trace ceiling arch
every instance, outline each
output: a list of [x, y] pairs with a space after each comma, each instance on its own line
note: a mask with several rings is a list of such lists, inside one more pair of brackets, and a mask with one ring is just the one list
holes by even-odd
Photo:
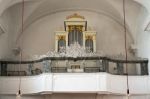
[[138, 3], [142, 6], [143, 6], [143, 9], [144, 7], [147, 13], [147, 17], [146, 16], [143, 18], [147, 18], [145, 19], [143, 21], [143, 25], [144, 23], [143, 30], [144, 31], [149, 31], [150, 29], [150, 25], [149, 27], [150, 21], [150, 1], [148, 0], [133, 0]]
[[[119, 23], [121, 24], [121, 22], [122, 22], [120, 13], [112, 6], [114, 5], [112, 5], [106, 0], [95, 0], [94, 2], [90, 0], [86, 0], [86, 2], [85, 4], [85, 0], [75, 0], [71, 2], [69, 1], [71, 0], [43, 0], [43, 2], [42, 2], [38, 5], [37, 9], [33, 11], [33, 13], [29, 16], [25, 22], [24, 27], [25, 25], [25, 28], [31, 24], [35, 21], [44, 16], [50, 14], [59, 12], [64, 11], [75, 10], [73, 11], [78, 10], [88, 10], [93, 11], [98, 13], [102, 13], [110, 17], [115, 20]], [[18, 35], [17, 39], [19, 38], [21, 34], [19, 34], [19, 37]], [[20, 33], [20, 31], [17, 32]]]
[[[31, 24], [35, 22], [44, 17], [57, 13], [71, 11], [75, 11], [76, 13], [77, 10], [82, 11], [86, 11], [96, 13], [100, 15], [102, 15], [111, 19], [121, 26], [123, 27], [124, 26], [122, 21], [119, 20], [115, 17], [110, 14], [103, 11], [99, 11], [101, 10], [97, 11], [92, 9], [88, 9], [82, 8], [84, 9], [79, 8], [81, 9], [65, 9], [57, 10], [53, 12], [44, 13], [42, 16], [42, 13], [39, 17], [38, 15], [34, 20], [30, 21], [26, 21], [26, 23], [24, 29], [28, 29], [26, 28], [30, 27]], [[129, 34], [128, 34], [131, 38], [134, 43], [134, 40], [132, 34], [131, 35], [129, 28], [128, 30], [128, 26], [127, 25], [127, 30]], [[22, 34], [19, 34], [16, 40], [16, 42], [19, 40]], [[22, 33], [20, 32], [19, 32], [17, 33]], [[27, 23], [28, 22], [30, 23]]]
[[[26, 17], [24, 27], [25, 25], [25, 29], [26, 28], [31, 24], [40, 18], [45, 16], [46, 15], [56, 13], [62, 11], [75, 10], [79, 10], [79, 9], [92, 11], [101, 14], [103, 14], [110, 17], [117, 22], [122, 25], [123, 21], [123, 16], [121, 11], [121, 7], [116, 7], [116, 5], [113, 5], [115, 1], [116, 2], [122, 2], [122, 0], [93, 0], [95, 1], [87, 0], [74, 0], [70, 2], [70, 0], [37, 0], [25, 0], [25, 2], [39, 2], [39, 4], [33, 6], [36, 6], [36, 9], [29, 9], [27, 10], [32, 10], [32, 13]], [[15, 5], [20, 3], [21, 5], [22, 0], [1, 0], [4, 2], [4, 1], [6, 2], [7, 1], [7, 6], [3, 11], [3, 13], [9, 9], [9, 8], [13, 8]], [[139, 0], [130, 0], [130, 2], [134, 2], [141, 5], [142, 4], [137, 1]], [[18, 29], [18, 36], [16, 39], [17, 40], [20, 36], [22, 34], [19, 34], [20, 33], [20, 29]], [[130, 32], [131, 30], [127, 22], [128, 31]], [[122, 6], [121, 4], [120, 6]]]
[[[1, 0], [0, 5], [0, 16], [6, 11], [8, 11], [6, 10], [13, 6], [23, 1], [21, 0]], [[25, 2], [27, 2], [32, 1], [32, 2], [36, 0], [25, 0]], [[37, 1], [38, 1], [39, 0], [37, 0]]]
[[[63, 5], [63, 6], [66, 6], [68, 4], [63, 2], [70, 2], [69, 4], [71, 7], [72, 5], [70, 5], [70, 4], [74, 4], [74, 2], [79, 2], [78, 4], [80, 5], [80, 4], [84, 5], [84, 4], [89, 4], [91, 7], [93, 3], [97, 5], [95, 5], [95, 8], [96, 6], [101, 6], [101, 7], [104, 6], [103, 4], [105, 4], [110, 2], [110, 0], [96, 0], [96, 1], [92, 1], [88, 3], [89, 0], [88, 1], [80, 0], [80, 1], [76, 1], [76, 0], [72, 1], [72, 2], [66, 0], [61, 0], [61, 2], [59, 0], [24, 0], [25, 2], [29, 2], [30, 1], [30, 2], [41, 2], [41, 6], [38, 7], [42, 8], [42, 4], [49, 4], [49, 3], [46, 2], [50, 2], [50, 5], [52, 5], [56, 7], [59, 7], [52, 4], [60, 4], [59, 6], [62, 6]], [[21, 3], [22, 2], [22, 0], [0, 0], [0, 15], [3, 14], [5, 10], [5, 11], [11, 7], [16, 5], [17, 3]], [[149, 0], [130, 0], [130, 1], [133, 1], [141, 5], [143, 7], [148, 10], [147, 11], [149, 11], [150, 12], [150, 7], [149, 7], [150, 3]], [[112, 8], [110, 4], [108, 6], [105, 5], [106, 8], [109, 9], [113, 10], [111, 8]], [[59, 1], [58, 3], [55, 3], [54, 1]], [[122, 0], [115, 0], [115, 1], [122, 1]], [[114, 2], [114, 0], [111, 1]], [[102, 2], [102, 3], [99, 3], [99, 2]], [[102, 4], [102, 5], [99, 5], [99, 4]], [[80, 3], [80, 2], [82, 2]]]

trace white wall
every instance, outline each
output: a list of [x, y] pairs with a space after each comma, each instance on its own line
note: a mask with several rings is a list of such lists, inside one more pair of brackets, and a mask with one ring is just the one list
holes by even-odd
[[[138, 22], [139, 26], [138, 24], [137, 31], [138, 31], [137, 34], [137, 54], [139, 57], [146, 58], [150, 59], [150, 53], [149, 55], [150, 49], [150, 43], [149, 45], [150, 39], [150, 31], [144, 31], [145, 29], [145, 23], [149, 17], [149, 16], [146, 10], [144, 9], [142, 9], [140, 10], [142, 14], [140, 16]], [[149, 65], [149, 74], [150, 72], [150, 63]]]
[[11, 54], [12, 49], [11, 51], [12, 47], [11, 49], [12, 44], [11, 46], [12, 39], [10, 38], [11, 28], [12, 24], [9, 23], [13, 22], [11, 20], [11, 15], [9, 11], [8, 11], [4, 13], [2, 13], [4, 14], [0, 16], [0, 24], [1, 24], [3, 28], [5, 33], [1, 34], [0, 37], [0, 59], [4, 59], [5, 58], [6, 59], [11, 58], [12, 52]]
[[[12, 50], [16, 47], [18, 47], [18, 46], [15, 41], [16, 41], [17, 36], [15, 36], [19, 33], [17, 32], [20, 32], [21, 24], [22, 12], [21, 14], [22, 10], [22, 5], [19, 3], [20, 4], [16, 4], [14, 3], [17, 3], [21, 1], [17, 0], [12, 1], [10, 0], [4, 0], [0, 1], [0, 6], [1, 4], [0, 9], [1, 7], [0, 12], [0, 23], [4, 29], [5, 33], [0, 35], [0, 60], [1, 58], [4, 59], [10, 59], [12, 60], [16, 58], [16, 57], [13, 52]], [[34, 6], [38, 3], [35, 2], [33, 7], [33, 3], [31, 2], [32, 3], [27, 2], [26, 4], [25, 2], [25, 11], [24, 22], [27, 16], [28, 17], [31, 12], [33, 11], [36, 6]], [[12, 5], [15, 4], [14, 6], [13, 6], [9, 8], [10, 5]], [[26, 10], [28, 10], [28, 13], [26, 13]], [[31, 10], [29, 12], [29, 9], [33, 9]], [[19, 43], [18, 41], [17, 43]], [[9, 9], [6, 9], [7, 8]]]

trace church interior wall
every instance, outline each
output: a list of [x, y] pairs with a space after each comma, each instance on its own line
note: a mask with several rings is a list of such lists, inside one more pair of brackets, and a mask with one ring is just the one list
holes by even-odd
[[[40, 55], [45, 54], [49, 51], [54, 51], [55, 49], [55, 33], [53, 33], [57, 30], [64, 30], [64, 21], [66, 17], [67, 16], [74, 13], [78, 13], [86, 17], [88, 24], [88, 30], [93, 30], [97, 31], [97, 37], [96, 35], [97, 43], [96, 51], [111, 56], [123, 54], [125, 54], [124, 43], [124, 31], [122, 23], [113, 19], [109, 16], [106, 15], [108, 14], [98, 13], [94, 12], [85, 10], [74, 10], [72, 11], [62, 11], [51, 14], [48, 14], [42, 17], [35, 21], [26, 28], [24, 32], [19, 39], [18, 43], [23, 42], [20, 46], [22, 47], [23, 60], [33, 59], [34, 55]], [[126, 9], [127, 13], [127, 23], [128, 27], [127, 36], [127, 46], [129, 50], [130, 46], [135, 44], [137, 52], [137, 56], [150, 59], [150, 54], [148, 54], [150, 49], [149, 43], [150, 41], [150, 36], [149, 31], [144, 31], [144, 28], [140, 25], [144, 26], [143, 19], [146, 15], [147, 17], [147, 12], [143, 12], [143, 8], [138, 5], [135, 3], [128, 1], [128, 8]], [[20, 3], [18, 5], [6, 11], [5, 12], [0, 18], [2, 22], [7, 22], [3, 24], [6, 29], [6, 33], [0, 35], [0, 45], [3, 47], [0, 47], [0, 59], [20, 59], [20, 56], [14, 56], [12, 49], [15, 47], [19, 47], [14, 44], [16, 44], [15, 40], [17, 39], [21, 21], [20, 16], [20, 10], [15, 10], [21, 7]], [[113, 95], [109, 94], [107, 95], [85, 94], [70, 94], [64, 93], [60, 94], [58, 93], [54, 93], [51, 95], [23, 95], [22, 99], [94, 99], [127, 99], [127, 97], [123, 95]], [[150, 97], [149, 95], [132, 95], [131, 94], [130, 99], [149, 99]], [[17, 98], [13, 95], [0, 95], [0, 99], [15, 99]], [[138, 71], [135, 66], [129, 65], [127, 65], [131, 68], [127, 70], [129, 70], [130, 74], [134, 73]], [[111, 63], [110, 64], [110, 73], [116, 74], [115, 64]], [[14, 66], [8, 66], [8, 70], [13, 70], [15, 71], [19, 70], [19, 65], [17, 68]], [[33, 68], [34, 69], [38, 68], [42, 70], [42, 63], [38, 64], [35, 64]], [[63, 67], [65, 64], [65, 62], [60, 62], [58, 63], [54, 63], [54, 65], [58, 65]], [[22, 65], [22, 70], [28, 70], [27, 65]], [[128, 57], [133, 56], [133, 53], [132, 53], [128, 50]], [[120, 12], [122, 12], [122, 4], [119, 8]], [[95, 65], [95, 63], [90, 63], [90, 66]], [[118, 3], [114, 2], [119, 5], [122, 3]], [[118, 7], [116, 4], [116, 9], [118, 9]], [[25, 10], [28, 11], [28, 8]], [[25, 13], [28, 14], [27, 17], [29, 13]], [[138, 20], [139, 22], [136, 21]], [[88, 63], [87, 66], [89, 65]], [[150, 67], [149, 70], [150, 72]]]

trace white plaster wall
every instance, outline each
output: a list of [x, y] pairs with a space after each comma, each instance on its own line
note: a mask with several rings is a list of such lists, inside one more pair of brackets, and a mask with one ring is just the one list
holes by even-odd
[[0, 37], [1, 38], [3, 39], [0, 39], [0, 46], [1, 44], [0, 51], [0, 59], [5, 58], [6, 58], [8, 49], [7, 42], [8, 44], [7, 39], [8, 41], [7, 36], [9, 35], [5, 34], [2, 34]]
[[[150, 49], [150, 42], [149, 44], [150, 40], [150, 31], [144, 31], [145, 27], [145, 23], [147, 20], [149, 16], [148, 15], [147, 11], [143, 9], [139, 10], [142, 12], [141, 16], [139, 17], [138, 24], [139, 24], [137, 28], [138, 33], [137, 34], [137, 54], [139, 57], [146, 58], [150, 59], [150, 53], [149, 55]], [[149, 74], [150, 72], [150, 64], [148, 65], [149, 67]]]
[[[15, 47], [21, 42], [18, 42], [17, 38], [19, 35], [20, 33], [21, 35], [22, 21], [22, 3], [17, 3], [19, 4], [15, 4], [15, 5], [8, 8], [5, 12], [10, 12], [10, 14], [12, 19], [11, 21], [13, 22], [8, 24], [12, 26], [11, 27], [12, 29], [10, 34], [8, 35], [10, 35], [12, 39], [12, 43], [13, 47]], [[30, 15], [36, 8], [38, 4], [37, 2], [25, 2], [24, 7], [24, 14], [23, 19], [25, 25], [25, 22]], [[10, 24], [14, 23], [13, 24], [13, 25]]]
[[[138, 50], [139, 48], [138, 52], [139, 56], [144, 58], [148, 58], [150, 61], [150, 42], [149, 44], [150, 40], [150, 32], [141, 32], [140, 36], [139, 37], [139, 43]], [[150, 73], [150, 63], [149, 65], [149, 75]]]
[[[21, 4], [17, 4], [14, 3], [20, 2], [20, 0], [13, 0], [15, 1], [7, 0], [3, 0], [1, 1], [0, 2], [0, 6], [1, 4], [0, 9], [1, 7], [0, 12], [0, 23], [4, 29], [5, 33], [0, 35], [0, 60], [1, 58], [4, 59], [10, 59], [12, 60], [16, 58], [16, 57], [13, 52], [12, 50], [16, 47], [18, 47], [18, 46], [15, 41], [16, 41], [17, 36], [16, 36], [18, 32], [20, 32], [21, 23], [22, 13], [21, 14], [22, 10], [22, 6]], [[36, 2], [33, 4], [32, 2], [30, 2], [25, 3], [25, 11], [24, 22], [25, 20], [36, 7]], [[7, 6], [9, 6], [14, 4], [16, 4], [10, 8]], [[8, 7], [8, 9], [4, 9], [6, 8]], [[28, 9], [33, 9], [31, 10]], [[27, 11], [28, 13], [25, 12]], [[19, 43], [18, 41], [17, 43]]]
[[[137, 27], [138, 23], [137, 24], [138, 18], [141, 14], [140, 9], [144, 9], [144, 7], [138, 3], [133, 0], [126, 0], [125, 2], [125, 6], [126, 14], [125, 12], [126, 16], [126, 23], [127, 27], [130, 31], [131, 32], [134, 39], [135, 40], [136, 40], [137, 31]], [[119, 10], [120, 15], [122, 18], [123, 21], [123, 0], [110, 0], [112, 1], [108, 0], [113, 6], [114, 4], [114, 6], [117, 10], [118, 12]], [[140, 1], [142, 0], [137, 0]], [[133, 42], [135, 43], [137, 42]]]
[[0, 24], [1, 24], [3, 28], [5, 33], [1, 34], [0, 37], [0, 59], [4, 59], [5, 58], [6, 59], [11, 58], [11, 51], [12, 47], [11, 49], [11, 43], [9, 43], [13, 41], [12, 40], [10, 37], [11, 26], [12, 24], [11, 23], [11, 19], [10, 12], [8, 11], [4, 13], [2, 13], [4, 14], [0, 16]]

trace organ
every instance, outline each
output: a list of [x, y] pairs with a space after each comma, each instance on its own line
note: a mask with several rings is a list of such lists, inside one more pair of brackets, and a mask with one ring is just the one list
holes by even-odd
[[83, 47], [84, 47], [84, 49], [88, 52], [96, 52], [96, 31], [91, 30], [87, 30], [87, 20], [86, 22], [85, 17], [80, 15], [76, 13], [72, 14], [74, 15], [67, 16], [65, 21], [64, 22], [64, 31], [60, 30], [62, 31], [55, 31], [55, 51], [57, 52], [61, 52], [61, 50], [74, 44], [77, 44]]

